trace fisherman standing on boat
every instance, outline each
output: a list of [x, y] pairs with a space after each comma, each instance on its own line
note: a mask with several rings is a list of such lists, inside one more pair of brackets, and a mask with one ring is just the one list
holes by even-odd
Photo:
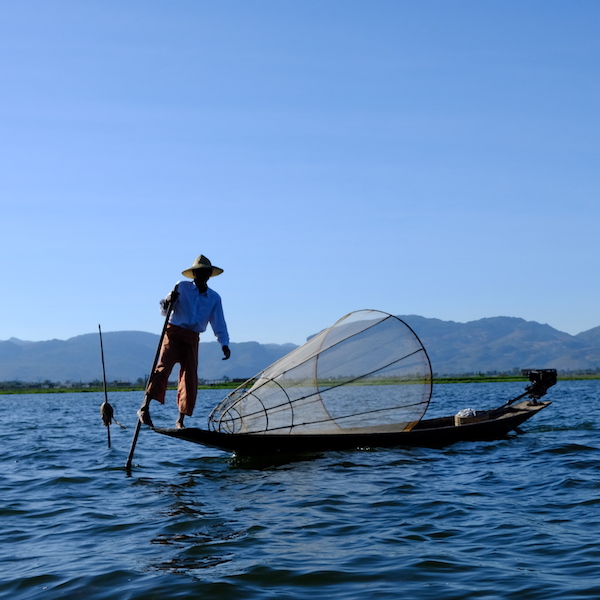
[[[180, 281], [174, 290], [161, 303], [161, 312], [165, 317], [171, 303], [172, 311], [166, 329], [160, 352], [160, 359], [154, 372], [151, 376], [147, 393], [148, 400], [154, 399], [163, 404], [170, 374], [176, 363], [180, 364], [177, 399], [179, 414], [176, 424], [176, 428], [184, 428], [184, 417], [193, 415], [198, 387], [198, 356], [199, 334], [205, 331], [209, 323], [222, 348], [225, 360], [230, 358], [229, 338], [220, 296], [207, 285], [208, 278], [223, 274], [223, 269], [213, 266], [207, 257], [200, 255], [189, 269], [184, 270], [181, 274], [194, 281]], [[150, 401], [137, 412], [142, 423], [152, 426], [148, 405]]]

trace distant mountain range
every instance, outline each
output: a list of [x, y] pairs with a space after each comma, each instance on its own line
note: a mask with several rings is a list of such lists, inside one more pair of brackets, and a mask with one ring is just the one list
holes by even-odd
[[429, 354], [434, 373], [439, 375], [478, 372], [505, 372], [525, 368], [555, 368], [560, 371], [596, 370], [600, 368], [600, 326], [578, 334], [574, 336], [557, 330], [548, 325], [513, 317], [496, 317], [461, 323], [411, 315], [401, 317], [419, 336]]
[[[546, 325], [511, 317], [492, 317], [466, 323], [460, 323], [410, 315], [401, 317], [420, 337], [430, 357], [436, 376], [482, 372], [508, 372], [525, 368], [555, 368], [561, 371], [600, 370], [600, 326], [573, 336]], [[63, 340], [31, 342], [14, 339], [0, 342], [0, 381], [42, 382], [48, 380], [54, 382], [89, 382], [102, 379], [102, 368], [98, 333], [94, 333]], [[222, 353], [217, 342], [201, 342], [199, 376], [205, 380], [249, 378], [296, 347], [292, 344], [260, 344], [256, 342], [231, 343], [231, 360], [222, 361]], [[154, 358], [159, 338], [157, 334], [135, 331], [103, 332], [107, 380], [135, 382], [139, 378], [146, 379]]]
[[[65, 340], [56, 340], [37, 342], [27, 342], [12, 338], [7, 341], [0, 341], [0, 381], [42, 382], [47, 380], [55, 382], [89, 382], [102, 379], [102, 367], [99, 337], [97, 333], [82, 335]], [[256, 342], [235, 343], [230, 345], [232, 356], [228, 361], [224, 361], [220, 345], [216, 342], [200, 342], [199, 378], [210, 380], [228, 378], [249, 378], [297, 346], [293, 344], [260, 344]], [[138, 331], [123, 331], [119, 332], [102, 332], [107, 381], [135, 381], [139, 378], [146, 379], [152, 366], [159, 340], [159, 335]], [[177, 369], [171, 378], [177, 379]]]

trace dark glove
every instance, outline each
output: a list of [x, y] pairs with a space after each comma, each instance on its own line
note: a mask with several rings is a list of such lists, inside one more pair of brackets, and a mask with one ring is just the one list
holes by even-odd
[[225, 357], [221, 360], [227, 360], [229, 359], [231, 354], [230, 350], [228, 346], [223, 346], [222, 349], [224, 356]]

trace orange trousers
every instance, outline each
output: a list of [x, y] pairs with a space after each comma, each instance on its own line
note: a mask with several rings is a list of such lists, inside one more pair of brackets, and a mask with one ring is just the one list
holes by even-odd
[[197, 370], [198, 366], [198, 355], [199, 333], [174, 325], [168, 324], [166, 330], [161, 347], [159, 361], [151, 379], [148, 389], [148, 395], [150, 399], [154, 399], [164, 404], [169, 377], [176, 363], [180, 364], [177, 399], [179, 411], [187, 416], [192, 416], [196, 401], [198, 382]]

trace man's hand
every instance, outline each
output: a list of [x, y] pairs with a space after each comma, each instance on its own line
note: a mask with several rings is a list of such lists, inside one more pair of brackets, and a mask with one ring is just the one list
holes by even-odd
[[167, 309], [172, 305], [173, 305], [178, 298], [179, 296], [179, 292], [175, 290], [172, 290], [167, 296], [165, 300], [165, 303], [164, 308]]
[[224, 356], [225, 357], [221, 360], [227, 360], [229, 359], [231, 354], [230, 350], [228, 346], [223, 346], [222, 349]]

